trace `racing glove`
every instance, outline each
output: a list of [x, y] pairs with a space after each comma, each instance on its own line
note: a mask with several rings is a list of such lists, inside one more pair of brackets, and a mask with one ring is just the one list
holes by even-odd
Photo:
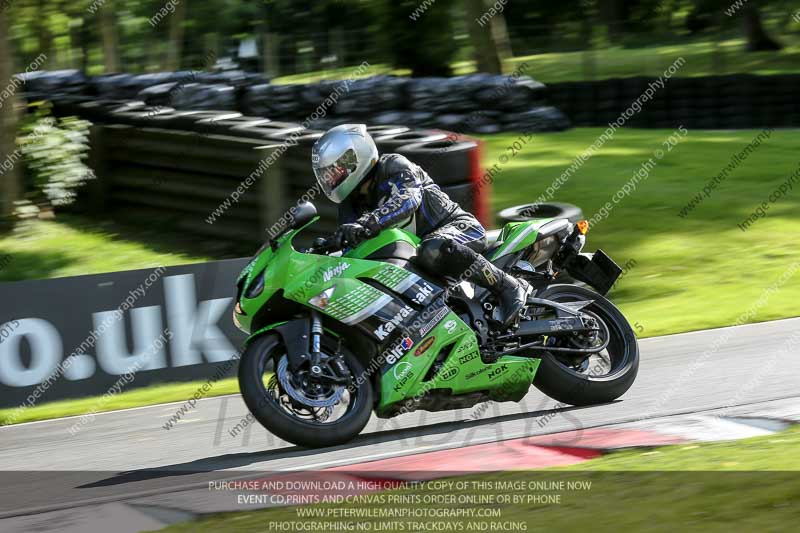
[[349, 247], [354, 247], [363, 241], [368, 238], [368, 230], [362, 225], [358, 223], [348, 223], [340, 226], [336, 231], [335, 238], [340, 248]]

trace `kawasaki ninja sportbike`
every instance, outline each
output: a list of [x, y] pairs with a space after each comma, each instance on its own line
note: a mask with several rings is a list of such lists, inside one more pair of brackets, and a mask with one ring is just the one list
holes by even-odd
[[532, 385], [564, 404], [585, 405], [612, 401], [627, 391], [637, 375], [639, 356], [636, 337], [622, 313], [604, 296], [622, 271], [605, 253], [581, 254], [588, 224], [560, 219], [509, 223], [484, 255], [499, 268], [529, 282], [535, 288], [517, 322], [506, 329], [494, 317], [495, 303], [492, 293], [457, 279], [443, 279], [434, 272], [424, 272], [413, 262], [419, 238], [400, 229], [388, 229], [343, 254], [330, 239], [318, 238], [311, 249], [301, 250], [292, 241], [318, 218], [314, 206], [306, 203], [297, 207], [293, 223], [280, 235], [264, 245], [240, 275], [234, 319], [240, 329], [250, 334], [240, 360], [239, 383], [246, 404], [257, 420], [281, 439], [307, 447], [332, 446], [350, 441], [364, 428], [373, 410], [380, 417], [390, 417], [419, 409], [436, 411], [469, 407], [483, 401], [520, 401]]

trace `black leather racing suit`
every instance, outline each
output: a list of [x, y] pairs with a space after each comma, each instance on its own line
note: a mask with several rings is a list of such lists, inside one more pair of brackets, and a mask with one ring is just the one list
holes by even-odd
[[479, 254], [486, 249], [486, 233], [483, 227], [473, 215], [464, 210], [447, 196], [422, 168], [398, 154], [384, 154], [367, 177], [367, 192], [354, 191], [340, 206], [339, 224], [356, 222], [374, 231], [391, 227], [399, 227], [416, 234], [422, 239], [416, 260], [424, 269], [456, 279], [464, 279], [494, 291], [500, 291], [506, 283], [516, 283]]

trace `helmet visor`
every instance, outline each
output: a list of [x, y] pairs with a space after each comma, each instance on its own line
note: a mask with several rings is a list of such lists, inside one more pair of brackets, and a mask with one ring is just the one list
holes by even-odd
[[332, 198], [336, 196], [335, 192], [338, 186], [342, 184], [358, 167], [358, 160], [354, 150], [350, 148], [341, 155], [336, 161], [329, 165], [325, 166], [313, 165], [316, 178], [326, 196]]

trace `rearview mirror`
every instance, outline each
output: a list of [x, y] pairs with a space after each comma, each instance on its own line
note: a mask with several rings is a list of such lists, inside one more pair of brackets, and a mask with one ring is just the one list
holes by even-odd
[[291, 227], [293, 229], [297, 229], [303, 226], [309, 222], [315, 217], [317, 216], [317, 210], [313, 203], [309, 202], [301, 202], [293, 209]]

